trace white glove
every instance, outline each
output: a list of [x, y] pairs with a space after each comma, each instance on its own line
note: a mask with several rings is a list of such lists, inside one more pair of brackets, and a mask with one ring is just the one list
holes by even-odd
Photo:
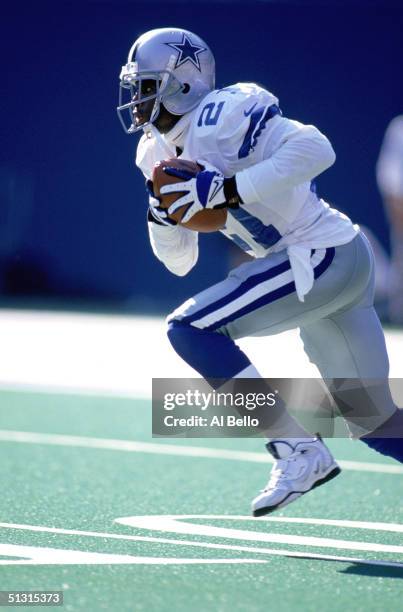
[[148, 180], [146, 182], [146, 187], [149, 194], [149, 199], [148, 220], [153, 221], [158, 224], [163, 225], [170, 226], [177, 225], [177, 222], [169, 218], [167, 210], [161, 207], [159, 199], [155, 197], [153, 189], [152, 181]]
[[196, 212], [206, 209], [224, 208], [227, 205], [224, 193], [224, 175], [216, 168], [208, 164], [195, 176], [188, 171], [167, 166], [164, 170], [167, 174], [180, 178], [185, 179], [183, 182], [175, 183], [161, 187], [160, 191], [161, 195], [166, 195], [172, 193], [176, 193], [183, 194], [168, 209], [169, 216], [173, 214], [181, 207], [188, 206], [181, 220], [182, 223], [187, 223]]

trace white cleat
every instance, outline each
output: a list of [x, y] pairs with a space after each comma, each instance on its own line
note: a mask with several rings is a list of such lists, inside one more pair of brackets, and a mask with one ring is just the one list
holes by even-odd
[[328, 449], [319, 437], [312, 439], [275, 439], [267, 443], [266, 447], [276, 460], [272, 469], [269, 481], [264, 490], [253, 500], [252, 505], [253, 516], [258, 517], [272, 512], [289, 504], [314, 488], [327, 482], [339, 474], [341, 470]]

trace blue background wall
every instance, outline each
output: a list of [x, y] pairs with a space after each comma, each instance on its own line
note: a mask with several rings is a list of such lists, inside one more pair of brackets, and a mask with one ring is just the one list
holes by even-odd
[[131, 2], [91, 2], [4, 6], [0, 29], [0, 50], [2, 59], [0, 143], [0, 290], [3, 296], [33, 296], [50, 299], [66, 298], [71, 305], [87, 301], [151, 311], [167, 310], [196, 291], [222, 278], [228, 268], [229, 252], [224, 238], [218, 235], [202, 237], [201, 261], [187, 278], [175, 278], [153, 257], [148, 242], [145, 220], [146, 202], [141, 175], [135, 170], [133, 161], [137, 138], [124, 135], [115, 113], [118, 94], [118, 74], [133, 40], [145, 30], [174, 24], [195, 31], [209, 43], [217, 60], [217, 86], [243, 80], [256, 80], [278, 95], [284, 115], [317, 125], [331, 139], [338, 157], [336, 164], [319, 179], [320, 194], [359, 222], [364, 222], [387, 244], [388, 231], [374, 177], [374, 168], [385, 128], [391, 118], [402, 111], [402, 51], [403, 13], [401, 3], [383, 2]]

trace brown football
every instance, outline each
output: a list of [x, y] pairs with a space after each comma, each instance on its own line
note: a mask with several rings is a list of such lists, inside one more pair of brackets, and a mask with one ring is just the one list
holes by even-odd
[[[186, 170], [196, 175], [201, 169], [199, 165], [192, 161], [175, 158], [158, 161], [154, 167], [152, 178], [154, 193], [160, 200], [162, 208], [167, 208], [179, 198], [180, 194], [173, 194], [161, 195], [160, 190], [162, 186], [173, 183], [182, 182], [182, 179], [169, 175], [164, 172], [164, 167], [169, 166]], [[222, 209], [215, 210], [209, 209], [199, 211], [193, 215], [189, 221], [182, 224], [181, 220], [186, 208], [181, 208], [170, 217], [185, 227], [192, 230], [205, 233], [217, 231], [224, 227], [227, 219], [227, 209]]]

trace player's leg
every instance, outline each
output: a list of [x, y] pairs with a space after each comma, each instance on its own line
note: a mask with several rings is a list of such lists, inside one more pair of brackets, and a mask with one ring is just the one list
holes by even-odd
[[[267, 332], [272, 326], [274, 334], [284, 315], [284, 302], [283, 298], [287, 298], [285, 306], [289, 303], [290, 318], [295, 320], [300, 310], [308, 311], [310, 307], [298, 301], [295, 291], [295, 286], [287, 253], [283, 251], [263, 259], [254, 261], [240, 266], [229, 274], [228, 278], [193, 297], [168, 317], [169, 325], [168, 336], [176, 352], [205, 378], [219, 386], [227, 380], [237, 378], [257, 378], [259, 374], [246, 356], [234, 342], [234, 337], [248, 336], [261, 331]], [[297, 438], [312, 437], [287, 412], [279, 400], [273, 408], [265, 413], [264, 424], [268, 438], [288, 436]], [[324, 249], [312, 255], [312, 260], [317, 278], [328, 269], [334, 257], [334, 249]]]
[[[373, 279], [371, 279], [360, 303], [303, 326], [301, 332], [304, 348], [312, 363], [317, 366], [322, 376], [328, 383], [341, 414], [346, 421], [353, 437], [359, 438], [370, 447], [403, 463], [403, 410], [397, 409], [391, 394], [388, 380], [389, 364], [384, 335], [380, 321], [372, 305], [373, 295]], [[340, 385], [340, 378], [345, 380]]]
[[[232, 340], [249, 335], [268, 335], [299, 326], [308, 326], [318, 320], [361, 301], [369, 283], [372, 263], [362, 238], [358, 237], [355, 241], [342, 247], [315, 252], [311, 262], [315, 270], [315, 284], [304, 303], [298, 302], [288, 260], [285, 252], [242, 266], [233, 272], [227, 280], [193, 298], [170, 317], [170, 339], [175, 349], [196, 369], [205, 376], [214, 376], [220, 363], [234, 363], [225, 359], [226, 352], [215, 351], [217, 332], [226, 338], [220, 342], [229, 353], [238, 350]], [[319, 440], [312, 443], [312, 453], [297, 449], [298, 443], [285, 433], [283, 440], [274, 440], [268, 448], [277, 460], [274, 471], [282, 477], [276, 482], [270, 481], [263, 494], [255, 500], [255, 513], [266, 513], [289, 502], [316, 485], [312, 475], [312, 466], [322, 472], [323, 480], [335, 469], [331, 455], [321, 457], [321, 444]], [[294, 478], [292, 471], [294, 465], [302, 467], [303, 479]], [[238, 354], [240, 360], [235, 363], [241, 373], [241, 366], [249, 367], [247, 359]], [[209, 338], [209, 343], [192, 343], [196, 339]], [[278, 493], [284, 495], [284, 503], [279, 502]], [[224, 376], [235, 376], [229, 371], [222, 372]], [[193, 327], [199, 329], [195, 336]], [[203, 365], [199, 362], [203, 355]]]
[[[308, 297], [303, 304], [298, 300], [290, 264], [286, 250], [264, 258], [243, 264], [231, 272], [225, 280], [203, 291], [190, 299], [172, 313], [168, 318], [168, 335], [174, 348], [180, 356], [205, 378], [232, 378], [251, 364], [249, 360], [237, 347], [234, 340], [251, 335], [270, 335], [298, 326], [300, 317], [338, 297], [338, 283], [329, 282], [325, 284], [325, 289], [314, 286], [315, 297]], [[314, 251], [311, 260], [317, 280], [329, 270], [334, 258], [335, 248]]]
[[310, 324], [360, 300], [367, 286], [371, 271], [371, 263], [368, 256], [361, 261], [359, 255], [363, 248], [355, 239], [352, 243], [337, 248], [323, 249], [312, 252], [311, 261], [315, 277], [314, 286], [303, 302], [298, 300], [289, 260], [285, 251], [243, 265], [231, 272], [227, 279], [193, 297], [168, 317], [169, 328], [168, 335], [173, 346], [180, 356], [205, 378], [233, 378], [248, 369], [247, 377], [251, 371], [250, 361], [233, 340], [253, 335], [272, 335], [288, 329]]
[[[330, 304], [344, 305], [343, 293], [352, 275], [350, 270], [338, 262], [341, 258], [345, 263], [354, 262], [350, 252], [354, 252], [354, 246], [341, 248], [337, 255], [334, 248], [313, 252], [311, 261], [316, 278], [314, 288], [304, 303], [298, 300], [287, 254], [282, 252], [240, 267], [233, 271], [226, 280], [194, 297], [173, 313], [169, 318], [169, 337], [176, 351], [201, 374], [207, 378], [223, 377], [228, 378], [253, 376], [249, 360], [236, 345], [233, 339], [255, 334], [268, 335], [297, 326], [302, 317], [320, 316], [323, 308], [331, 310]], [[276, 459], [269, 483], [253, 503], [253, 512], [257, 517], [289, 503], [306, 492], [335, 476], [340, 470], [330, 453], [323, 443], [301, 427], [278, 402], [274, 408], [267, 412], [271, 420], [265, 421], [266, 429], [265, 434], [268, 439], [267, 449]], [[360, 285], [353, 282], [353, 293]]]
[[[298, 300], [289, 259], [285, 251], [242, 265], [230, 273], [228, 278], [195, 296], [180, 307], [169, 317], [169, 339], [178, 354], [205, 378], [226, 380], [238, 377], [249, 378], [259, 376], [247, 357], [233, 341], [238, 338], [253, 335], [270, 335], [314, 321], [344, 307], [360, 297], [368, 283], [371, 264], [369, 259], [361, 261], [358, 257], [359, 247], [355, 242], [336, 248], [323, 249], [312, 252], [311, 259], [315, 280], [313, 288], [303, 303]], [[271, 411], [273, 422], [268, 424], [267, 437], [282, 436], [286, 435], [300, 437], [309, 435], [279, 407]], [[279, 413], [284, 416], [280, 420]]]
[[300, 334], [304, 344], [304, 349], [311, 362], [316, 365], [323, 379], [327, 382], [341, 414], [347, 422], [353, 437], [359, 437], [373, 430], [387, 420], [396, 410], [391, 394], [388, 382], [388, 359], [383, 332], [379, 320], [373, 307], [356, 306], [344, 312], [340, 312], [301, 327]]
[[[355, 308], [350, 312], [342, 313], [336, 316], [316, 322], [300, 330], [305, 349], [310, 359], [317, 367], [332, 389], [334, 398], [339, 405], [341, 414], [346, 421], [353, 437], [359, 438], [371, 448], [403, 463], [403, 411], [395, 406], [391, 395], [387, 376], [388, 362], [383, 333], [377, 316], [373, 308]], [[335, 379], [346, 379], [342, 386], [333, 383]], [[351, 374], [355, 369], [356, 377]], [[326, 345], [322, 339], [326, 338]]]

